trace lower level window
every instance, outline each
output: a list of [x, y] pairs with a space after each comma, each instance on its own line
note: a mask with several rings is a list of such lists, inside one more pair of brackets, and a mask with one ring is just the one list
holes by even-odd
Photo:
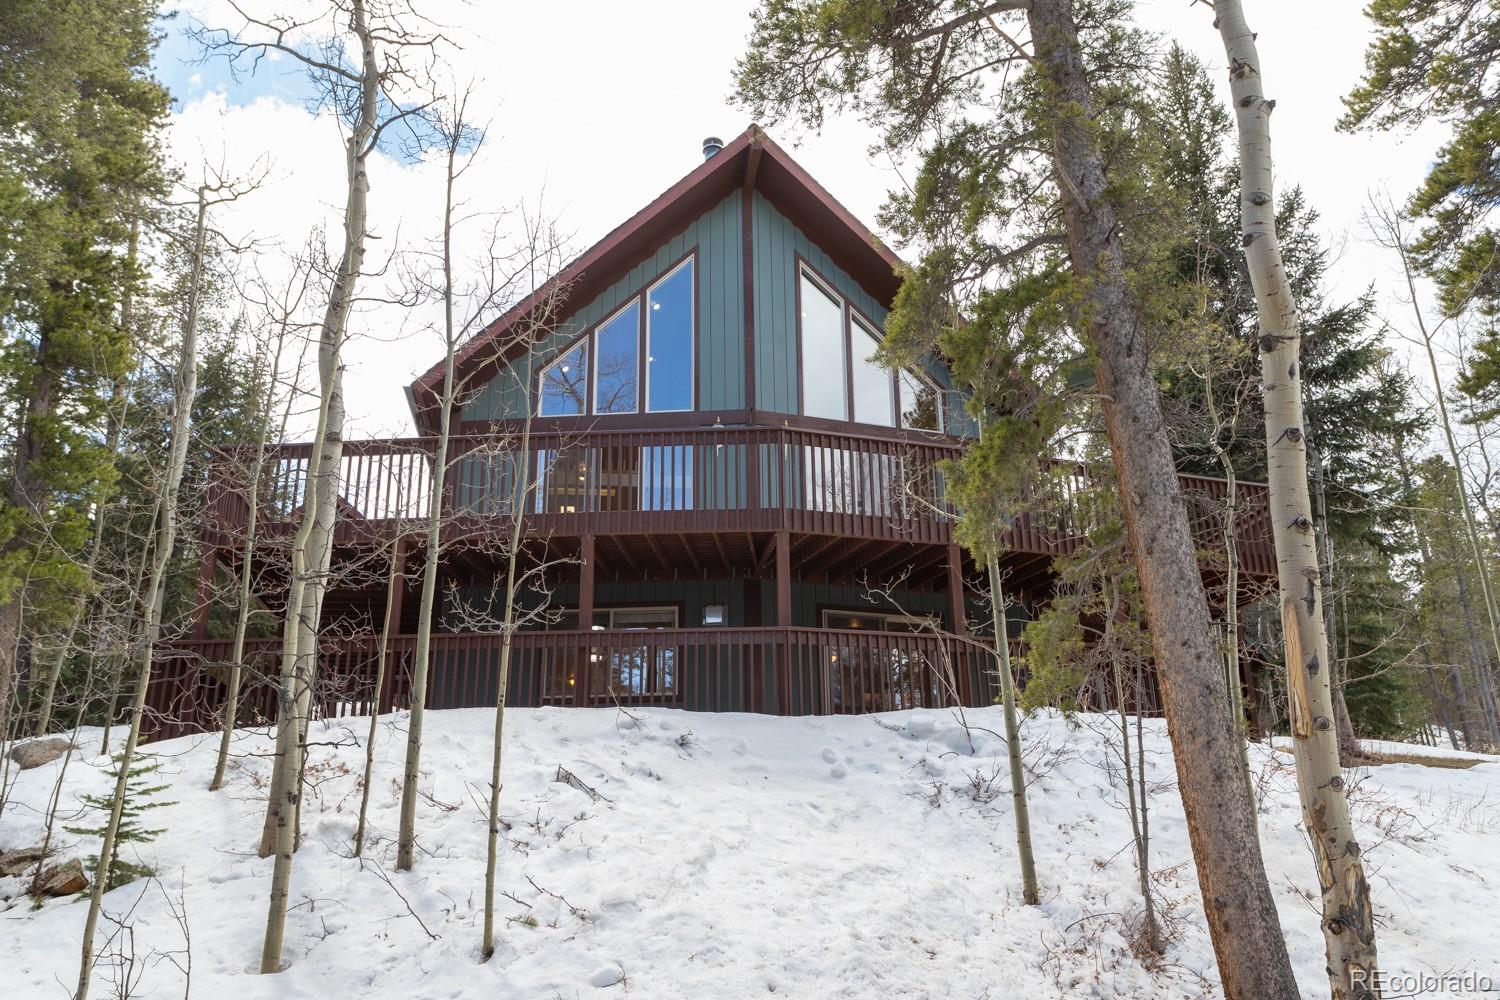
[[[658, 641], [638, 641], [625, 636], [600, 636], [594, 640], [589, 652], [589, 686], [591, 695], [599, 698], [652, 696], [673, 698], [677, 693], [677, 648]], [[678, 626], [678, 608], [669, 607], [626, 607], [595, 610], [591, 628], [596, 632], [647, 632], [674, 629]], [[564, 609], [552, 628], [570, 630], [578, 628], [578, 609]]]
[[923, 620], [899, 613], [863, 612], [823, 610], [823, 628], [859, 631], [906, 632], [915, 633], [922, 631]]

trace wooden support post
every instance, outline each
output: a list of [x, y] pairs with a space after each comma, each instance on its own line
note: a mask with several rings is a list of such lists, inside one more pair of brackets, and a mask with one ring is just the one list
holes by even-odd
[[[585, 534], [580, 539], [580, 561], [578, 605], [578, 628], [587, 633], [592, 632], [593, 622], [595, 575], [595, 537], [591, 534]], [[574, 692], [575, 705], [586, 706], [591, 682], [593, 646], [586, 640], [579, 653], [578, 665], [574, 672], [575, 685]]]
[[[789, 531], [781, 530], [776, 533], [775, 541], [776, 603], [777, 625], [783, 628], [792, 626], [791, 591], [791, 556]], [[780, 714], [791, 715], [790, 695], [793, 645], [789, 634], [783, 634], [781, 663], [778, 672], [778, 697]]]
[[776, 532], [775, 547], [776, 594], [777, 624], [783, 627], [792, 626], [791, 595], [791, 557], [789, 532], [785, 530]]
[[192, 637], [199, 640], [207, 638], [209, 618], [213, 599], [213, 584], [217, 569], [218, 557], [218, 548], [208, 548], [204, 553], [200, 565], [196, 591], [196, 602], [192, 630]]
[[[963, 637], [968, 635], [965, 613], [965, 595], [962, 571], [962, 551], [959, 545], [950, 543], [947, 547], [947, 590], [951, 631], [957, 636]], [[959, 641], [950, 641], [949, 645], [954, 677], [957, 687], [957, 694], [963, 705], [973, 706], [972, 679], [968, 666], [970, 659], [967, 645]]]

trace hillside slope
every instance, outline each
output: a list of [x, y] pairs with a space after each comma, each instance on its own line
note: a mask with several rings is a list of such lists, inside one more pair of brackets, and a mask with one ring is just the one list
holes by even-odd
[[[373, 839], [364, 863], [350, 857], [366, 723], [352, 719], [315, 727], [302, 848], [297, 856], [284, 973], [256, 976], [271, 863], [255, 857], [271, 745], [263, 732], [241, 733], [227, 788], [209, 794], [215, 741], [197, 737], [150, 746], [173, 803], [149, 816], [164, 832], [145, 852], [160, 878], [122, 887], [105, 904], [134, 930], [105, 949], [118, 957], [132, 935], [139, 996], [181, 997], [189, 949], [194, 998], [453, 997], [891, 997], [1214, 996], [1218, 990], [1163, 725], [1147, 721], [1153, 863], [1173, 942], [1152, 970], [1130, 954], [1127, 927], [1138, 908], [1126, 812], [1105, 718], [1082, 716], [1076, 729], [1052, 714], [1027, 721], [1025, 733], [1042, 906], [1020, 905], [1000, 714], [989, 709], [968, 712], [968, 734], [952, 712], [918, 711], [868, 717], [786, 719], [664, 711], [520, 710], [510, 712], [502, 812], [508, 824], [500, 878], [501, 945], [491, 963], [477, 962], [484, 859], [483, 785], [489, 773], [490, 711], [433, 712], [428, 718], [416, 871], [392, 871], [404, 716], [381, 720], [372, 804]], [[1405, 972], [1475, 971], [1497, 977], [1490, 917], [1500, 904], [1500, 758], [1464, 770], [1393, 764], [1352, 772], [1353, 801], [1376, 899], [1383, 966]], [[1257, 745], [1252, 758], [1262, 795], [1261, 830], [1273, 890], [1305, 996], [1326, 997], [1312, 863], [1301, 832], [1289, 756]], [[69, 995], [86, 902], [0, 902], [0, 994], [15, 1000]], [[0, 824], [0, 849], [36, 843], [58, 764], [22, 771]], [[106, 791], [105, 757], [83, 757], [68, 769], [63, 812], [77, 814], [79, 795]], [[560, 765], [602, 797], [555, 780]], [[0, 879], [0, 895], [15, 897], [21, 881]], [[95, 996], [112, 995], [101, 967]], [[185, 910], [189, 946], [172, 909]], [[88, 754], [98, 749], [98, 734], [83, 733]], [[74, 855], [93, 849], [63, 836]]]

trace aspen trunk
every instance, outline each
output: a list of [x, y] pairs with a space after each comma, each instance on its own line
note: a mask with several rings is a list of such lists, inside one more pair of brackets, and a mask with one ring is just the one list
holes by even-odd
[[[271, 429], [269, 424], [286, 333], [284, 325], [279, 334], [271, 366], [267, 395], [259, 417], [260, 433], [248, 477], [247, 514], [244, 543], [241, 552], [241, 570], [238, 586], [235, 629], [221, 735], [214, 772], [208, 789], [215, 791], [222, 787], [238, 711], [238, 702], [243, 675], [243, 660], [252, 600], [251, 590], [254, 558], [257, 546], [256, 532], [258, 524], [260, 488], [267, 446], [266, 438]], [[283, 431], [287, 419], [282, 418]], [[292, 403], [289, 395], [288, 410]]]
[[452, 248], [455, 169], [465, 132], [461, 114], [452, 127], [447, 148], [442, 246], [445, 357], [443, 382], [439, 403], [439, 423], [432, 471], [426, 533], [426, 546], [415, 648], [407, 748], [403, 777], [397, 860], [397, 870], [409, 870], [414, 862], [415, 814], [425, 708], [426, 683], [429, 671], [432, 621], [439, 568], [442, 524], [452, 413], [455, 401], [455, 366], [458, 332], [455, 322]]
[[364, 0], [352, 0], [349, 25], [360, 45], [359, 109], [345, 149], [347, 187], [342, 254], [320, 330], [318, 361], [321, 388], [318, 427], [308, 479], [303, 517], [291, 550], [293, 566], [283, 639], [276, 771], [280, 785], [274, 779], [270, 807], [275, 813], [275, 857], [260, 967], [261, 973], [279, 972], [295, 842], [294, 819], [300, 798], [301, 746], [302, 721], [310, 705], [323, 595], [327, 584], [337, 512], [344, 414], [341, 353], [356, 285], [362, 269], [368, 212], [367, 158], [378, 123], [379, 68], [375, 40], [369, 28]]
[[1027, 905], [1039, 905], [1039, 890], [1033, 851], [1025, 780], [1020, 741], [1019, 722], [1005, 611], [1007, 605], [999, 570], [998, 557], [990, 556], [988, 564], [997, 665], [1001, 686], [1012, 799], [1018, 855], [1023, 883], [1023, 902]]
[[[110, 671], [111, 679], [99, 754], [108, 753], [113, 725], [119, 714], [120, 698], [129, 666], [128, 655], [116, 655], [110, 658], [125, 661], [119, 663]], [[151, 545], [142, 545], [139, 564], [133, 570], [130, 594], [137, 595], [145, 592], [151, 563]], [[160, 496], [153, 501], [149, 522], [155, 525], [160, 511]], [[145, 605], [141, 606], [141, 619], [146, 618]]]
[[128, 734], [119, 762], [110, 811], [99, 852], [81, 946], [80, 971], [74, 1000], [87, 1000], [93, 964], [93, 945], [106, 887], [110, 879], [117, 836], [125, 802], [129, 773], [140, 735], [155, 646], [160, 638], [164, 581], [176, 539], [179, 489], [186, 469], [192, 408], [197, 386], [197, 357], [196, 346], [206, 234], [208, 189], [199, 186], [188, 303], [182, 333], [170, 435], [168, 468], [157, 490], [158, 517], [150, 575], [145, 598], [146, 618], [142, 632], [140, 660]]
[[1229, 62], [1232, 98], [1238, 126], [1243, 240], [1259, 318], [1271, 519], [1278, 565], [1292, 737], [1304, 822], [1314, 851], [1322, 895], [1323, 929], [1331, 990], [1336, 1000], [1372, 995], [1377, 956], [1370, 894], [1349, 814], [1334, 729], [1330, 661], [1310, 496], [1300, 368], [1300, 326], [1295, 301], [1282, 261], [1275, 221], [1269, 118], [1274, 103], [1263, 97], [1259, 54], [1238, 0], [1215, 0], [1215, 15]]
[[1140, 582], [1204, 908], [1226, 996], [1231, 1000], [1296, 997], [1296, 987], [1261, 857], [1254, 818], [1243, 790], [1239, 752], [1225, 709], [1229, 696], [1222, 660], [1182, 497], [1143, 329], [1127, 272], [1119, 220], [1094, 127], [1094, 106], [1069, 0], [1033, 0], [1028, 13], [1046, 104], [1043, 114], [1067, 232], [1072, 270], [1078, 278], [1083, 330], [1097, 358], [1096, 372], [1130, 548]]
[[361, 857], [364, 844], [367, 816], [373, 774], [374, 750], [389, 655], [389, 644], [394, 624], [399, 630], [399, 622], [393, 621], [398, 587], [404, 587], [403, 564], [404, 560], [403, 537], [398, 533], [392, 544], [387, 580], [386, 600], [377, 656], [377, 668], [374, 680], [370, 719], [366, 742], [361, 798], [353, 844], [353, 856]]
[[488, 818], [485, 894], [481, 950], [482, 960], [487, 961], [494, 955], [495, 909], [500, 826], [499, 808], [505, 711], [508, 694], [509, 668], [516, 625], [515, 593], [525, 512], [530, 489], [530, 436], [534, 404], [525, 393], [526, 416], [523, 422], [519, 450], [519, 468], [512, 491], [511, 525], [502, 624], [502, 643], [500, 651], [497, 702], [494, 719], [492, 765]]

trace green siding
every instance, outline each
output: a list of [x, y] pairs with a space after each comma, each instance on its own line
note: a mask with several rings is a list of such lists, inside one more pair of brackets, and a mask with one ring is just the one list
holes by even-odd
[[[791, 585], [792, 625], [797, 627], [822, 628], [822, 610], [875, 611], [890, 613], [904, 612], [920, 616], [931, 614], [940, 615], [946, 620], [947, 596], [941, 592], [893, 591], [894, 600], [888, 601], [860, 587], [840, 585], [807, 583], [793, 581]], [[762, 581], [762, 607], [766, 625], [775, 625], [775, 584], [771, 581]]]
[[559, 350], [663, 274], [674, 263], [696, 247], [697, 295], [696, 367], [698, 382], [698, 410], [740, 409], [745, 407], [744, 374], [743, 236], [741, 230], [741, 196], [735, 192], [643, 260], [619, 280], [563, 322], [541, 350], [494, 378], [464, 410], [464, 420], [510, 419], [524, 416], [524, 387], [530, 384], [531, 374], [547, 363]]
[[800, 253], [840, 293], [877, 324], [883, 326], [887, 311], [757, 191], [752, 202], [753, 273], [756, 344], [756, 408], [783, 413], [799, 413], [799, 387], [797, 367], [797, 257]]
[[[756, 356], [756, 408], [779, 413], [800, 413], [800, 390], [797, 359], [797, 318], [798, 255], [803, 258], [857, 309], [883, 329], [887, 310], [840, 268], [791, 221], [757, 192], [752, 199], [752, 222]], [[946, 422], [952, 433], [972, 434], [972, 426], [955, 394], [945, 394]], [[943, 365], [928, 364], [925, 371], [943, 388], [953, 388], [952, 376]]]

